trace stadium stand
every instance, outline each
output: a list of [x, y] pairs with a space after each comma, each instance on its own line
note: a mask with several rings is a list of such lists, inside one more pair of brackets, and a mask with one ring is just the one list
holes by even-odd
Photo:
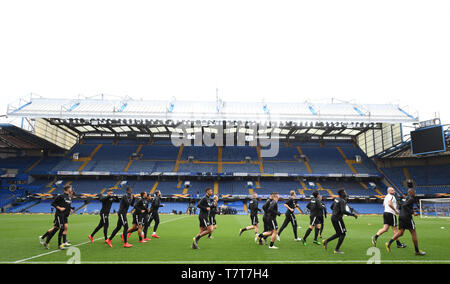
[[[60, 110], [75, 104], [72, 100], [33, 99], [18, 108], [8, 108], [11, 117], [26, 117], [36, 121], [37, 128], [45, 126], [46, 131], [62, 135], [41, 136], [15, 126], [4, 124], [0, 125], [0, 206], [7, 212], [50, 212], [50, 201], [45, 199], [61, 193], [64, 185], [72, 184], [78, 197], [75, 201], [78, 213], [96, 213], [101, 204], [92, 197], [111, 188], [117, 194], [123, 194], [125, 186], [131, 186], [135, 192], [161, 190], [166, 204], [162, 212], [169, 213], [173, 210], [185, 212], [190, 201], [197, 201], [207, 186], [221, 197], [220, 205], [231, 207], [239, 214], [245, 214], [244, 200], [254, 191], [265, 197], [274, 190], [285, 196], [294, 189], [299, 197], [302, 210], [306, 210], [306, 201], [316, 189], [328, 200], [332, 199], [340, 188], [345, 188], [350, 196], [358, 201], [353, 207], [362, 213], [379, 213], [380, 203], [387, 186], [391, 184], [401, 193], [407, 189], [407, 181], [412, 180], [419, 194], [432, 196], [450, 194], [450, 163], [424, 165], [384, 166], [376, 162], [385, 157], [368, 154], [368, 142], [377, 140], [372, 137], [366, 140], [366, 134], [384, 131], [394, 137], [394, 127], [418, 121], [395, 105], [355, 105], [351, 103], [312, 104], [308, 103], [268, 103], [263, 106], [259, 103], [248, 104], [251, 113], [236, 102], [222, 105], [176, 101], [173, 105], [151, 101], [129, 101], [124, 109], [118, 110], [117, 105], [124, 106], [124, 102], [94, 99], [80, 100], [76, 109], [66, 112]], [[285, 126], [272, 126], [271, 130], [282, 136], [277, 155], [270, 157], [261, 156], [261, 144], [241, 146], [174, 146], [169, 138], [169, 131], [187, 121], [190, 128], [193, 122], [201, 121], [201, 126], [191, 131], [204, 131], [218, 121], [234, 127], [236, 134], [238, 122], [251, 123], [262, 120]], [[390, 148], [407, 147], [398, 127], [399, 142], [384, 136], [378, 153], [389, 152]], [[266, 121], [269, 113], [280, 121]], [[53, 137], [64, 137], [71, 136], [62, 143]], [[251, 133], [253, 129], [245, 128], [245, 134]], [[364, 144], [358, 139], [364, 135]], [[98, 117], [97, 111], [101, 112], [102, 117]], [[148, 117], [152, 119], [142, 119], [137, 117]], [[366, 200], [376, 200], [372, 204]]]

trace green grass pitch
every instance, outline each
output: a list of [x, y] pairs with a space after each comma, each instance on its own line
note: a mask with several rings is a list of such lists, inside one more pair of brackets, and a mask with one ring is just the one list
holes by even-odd
[[[346, 254], [334, 256], [333, 251], [337, 240], [330, 243], [327, 251], [321, 246], [312, 244], [313, 233], [309, 236], [307, 246], [293, 240], [293, 234], [290, 223], [281, 236], [281, 242], [277, 242], [278, 250], [271, 250], [266, 246], [260, 246], [255, 243], [253, 231], [244, 232], [242, 236], [238, 237], [239, 229], [250, 224], [249, 216], [217, 216], [218, 226], [213, 239], [202, 238], [199, 243], [200, 250], [191, 249], [192, 239], [198, 232], [198, 216], [176, 215], [160, 215], [161, 223], [157, 233], [162, 237], [143, 244], [138, 243], [137, 233], [133, 234], [129, 241], [134, 247], [127, 249], [123, 248], [119, 233], [113, 241], [113, 248], [109, 248], [103, 241], [101, 229], [95, 237], [96, 241], [92, 245], [87, 237], [98, 223], [99, 215], [72, 215], [69, 220], [68, 240], [79, 249], [81, 263], [235, 263], [254, 264], [261, 263], [365, 263], [374, 255], [367, 255], [368, 250], [371, 246], [370, 238], [382, 225], [382, 216], [361, 216], [356, 220], [350, 216], [344, 219], [348, 232], [341, 250]], [[39, 243], [38, 237], [51, 227], [53, 215], [0, 215], [0, 263], [66, 263], [72, 256], [65, 251], [56, 250], [57, 236], [52, 239], [49, 250], [45, 250]], [[391, 253], [386, 252], [384, 245], [392, 235], [392, 230], [383, 235], [378, 242], [381, 263], [406, 263], [410, 262], [437, 263], [450, 263], [450, 219], [428, 218], [422, 219], [415, 217], [420, 248], [428, 253], [425, 257], [415, 256], [410, 234], [407, 230], [401, 241], [409, 246], [405, 249], [397, 249], [394, 245]], [[297, 215], [299, 226], [299, 237], [303, 237], [310, 218], [305, 215]], [[335, 233], [328, 217], [325, 222], [324, 239]], [[109, 233], [114, 229], [118, 216], [111, 213]], [[278, 218], [279, 226], [284, 221], [284, 215]], [[131, 214], [127, 219], [131, 221]]]

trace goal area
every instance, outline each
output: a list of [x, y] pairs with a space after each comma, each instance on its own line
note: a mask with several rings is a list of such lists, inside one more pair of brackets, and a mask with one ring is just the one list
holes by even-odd
[[428, 217], [450, 217], [450, 198], [438, 198], [434, 199], [421, 199], [420, 202], [420, 214], [421, 218]]

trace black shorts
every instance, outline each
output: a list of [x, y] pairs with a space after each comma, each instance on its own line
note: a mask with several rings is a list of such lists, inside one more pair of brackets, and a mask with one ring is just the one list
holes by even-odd
[[145, 218], [144, 214], [133, 214], [133, 224], [140, 225], [144, 225], [145, 219]]
[[314, 226], [319, 224], [323, 224], [323, 216], [310, 216], [310, 226]]
[[415, 224], [412, 218], [404, 218], [400, 217], [399, 220], [399, 229], [415, 230]]
[[396, 215], [388, 212], [384, 212], [383, 217], [383, 224], [391, 226], [396, 227], [398, 226], [397, 217]]
[[201, 228], [210, 226], [209, 220], [209, 216], [199, 215], [199, 223]]
[[216, 215], [212, 216], [209, 217], [209, 221], [210, 225], [216, 225], [216, 221], [215, 216]]
[[277, 222], [275, 218], [268, 218], [267, 222], [266, 221], [265, 225], [266, 227], [266, 222], [267, 224], [267, 230], [265, 228], [265, 231], [269, 231], [277, 230], [278, 228]]
[[331, 219], [333, 226], [335, 230], [338, 235], [341, 235], [346, 233], [346, 229], [345, 225], [343, 221], [343, 219], [337, 219], [332, 217]]
[[64, 225], [68, 223], [68, 219], [66, 215], [55, 214], [54, 225], [55, 227], [59, 227], [60, 228], [64, 226]]
[[258, 215], [256, 214], [252, 215], [250, 215], [251, 220], [251, 224], [254, 226], [258, 225], [259, 224]]

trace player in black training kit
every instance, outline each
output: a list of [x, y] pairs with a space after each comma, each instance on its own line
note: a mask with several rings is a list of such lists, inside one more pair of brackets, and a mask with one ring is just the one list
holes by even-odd
[[278, 211], [278, 207], [277, 203], [279, 199], [279, 196], [277, 192], [275, 192], [271, 194], [272, 198], [272, 199], [269, 203], [265, 210], [264, 208], [266, 214], [267, 211], [267, 216], [264, 222], [264, 226], [265, 228], [264, 232], [258, 235], [259, 243], [261, 245], [263, 244], [261, 240], [265, 237], [271, 236], [271, 240], [269, 248], [274, 249], [279, 249], [273, 245], [276, 239], [278, 226], [277, 225], [276, 217], [281, 215], [282, 214]]
[[321, 200], [322, 198], [318, 191], [314, 191], [311, 200], [307, 205], [306, 207], [309, 209], [310, 213], [310, 222], [309, 227], [305, 233], [305, 234], [302, 240], [303, 243], [306, 247], [306, 240], [309, 235], [314, 228], [315, 230], [315, 235], [313, 243], [316, 244], [320, 245], [321, 244], [317, 239], [321, 226], [323, 222], [323, 204]]
[[324, 227], [324, 219], [327, 218], [327, 212], [325, 204], [322, 200], [322, 199], [321, 197], [321, 202], [323, 218], [322, 218], [319, 231], [319, 238], [322, 238], [322, 234]]
[[[273, 193], [271, 193], [266, 201], [262, 207], [264, 213], [263, 214], [263, 232], [269, 231], [269, 227], [268, 225], [270, 221], [269, 219], [270, 215], [269, 217], [270, 214], [268, 210], [270, 205], [273, 200]], [[266, 245], [266, 240], [268, 236], [264, 236], [263, 239]], [[259, 236], [258, 239], [255, 241], [259, 240]]]
[[57, 196], [53, 201], [51, 205], [56, 209], [53, 227], [40, 237], [40, 243], [47, 249], [49, 249], [48, 245], [50, 241], [59, 229], [58, 240], [58, 248], [62, 250], [69, 245], [66, 238], [68, 226], [68, 217], [73, 209], [71, 206], [72, 201], [73, 191], [72, 186], [68, 185], [64, 185], [64, 193]]
[[112, 246], [107, 242], [108, 236], [107, 234], [109, 225], [109, 217], [110, 211], [112, 204], [114, 201], [118, 201], [117, 197], [113, 195], [113, 191], [112, 189], [108, 189], [107, 194], [106, 196], [102, 195], [99, 198], [100, 202], [102, 203], [102, 207], [100, 211], [100, 221], [98, 225], [94, 230], [88, 237], [92, 243], [94, 242], [94, 238], [93, 238], [98, 231], [103, 227], [105, 242], [106, 243], [110, 246]]
[[357, 220], [357, 215], [351, 212], [349, 212], [346, 199], [347, 199], [347, 195], [344, 189], [340, 189], [338, 192], [339, 196], [338, 198], [334, 199], [332, 206], [331, 204], [332, 214], [331, 220], [336, 233], [336, 234], [325, 240], [321, 242], [326, 250], [327, 248], [327, 244], [334, 239], [339, 238], [338, 243], [334, 251], [334, 254], [344, 254], [340, 249], [346, 235], [346, 229], [345, 225], [343, 221], [343, 215], [353, 216]]
[[389, 242], [390, 243], [386, 243], [386, 248], [388, 252], [391, 252], [390, 245], [395, 241], [403, 235], [406, 229], [410, 231], [414, 245], [415, 249], [415, 255], [422, 256], [426, 254], [425, 252], [419, 250], [418, 246], [418, 242], [415, 224], [413, 220], [414, 210], [414, 204], [417, 203], [415, 190], [411, 187], [408, 191], [408, 195], [405, 199], [399, 200], [399, 206], [400, 210], [399, 219], [399, 230]]
[[280, 241], [279, 237], [288, 224], [291, 223], [292, 225], [293, 230], [294, 234], [294, 241], [298, 241], [302, 240], [298, 238], [297, 231], [297, 221], [295, 215], [295, 209], [298, 208], [297, 202], [295, 200], [296, 196], [294, 190], [290, 190], [290, 196], [289, 200], [283, 205], [287, 208], [285, 215], [285, 219], [281, 227], [278, 232], [277, 236], [277, 240]]
[[207, 188], [205, 191], [206, 195], [200, 200], [197, 206], [200, 210], [199, 217], [200, 227], [200, 231], [193, 239], [192, 248], [195, 249], [199, 249], [198, 244], [198, 240], [199, 242], [200, 238], [212, 232], [212, 228], [209, 222], [209, 213], [211, 209], [211, 202], [210, 198], [212, 194], [213, 193], [211, 188]]
[[258, 208], [258, 204], [257, 193], [253, 193], [253, 197], [249, 202], [248, 209], [250, 212], [251, 225], [244, 228], [240, 229], [239, 234], [239, 236], [241, 236], [243, 232], [254, 229], [255, 235], [255, 242], [257, 242], [258, 238], [259, 223], [258, 216], [258, 212], [262, 212], [262, 210]]
[[217, 209], [218, 200], [218, 196], [214, 196], [210, 204], [211, 204], [209, 215], [209, 222], [211, 227], [211, 231], [208, 235], [209, 240], [210, 239], [213, 239], [212, 234], [215, 231], [217, 227], [216, 216], [218, 208]]
[[123, 232], [121, 236], [124, 243], [124, 248], [128, 248], [133, 246], [127, 242], [127, 235], [128, 227], [127, 214], [130, 206], [133, 206], [135, 201], [134, 197], [132, 194], [132, 188], [128, 186], [127, 185], [126, 194], [122, 196], [120, 203], [120, 205], [117, 215], [118, 213], [118, 220], [116, 228], [115, 228], [110, 237], [106, 241], [109, 246], [112, 247], [111, 242], [111, 241], [115, 236], [121, 228], [122, 226], [124, 227]]
[[145, 215], [148, 210], [148, 204], [147, 193], [145, 192], [141, 192], [140, 196], [142, 197], [135, 203], [133, 217], [133, 222], [132, 226], [128, 231], [128, 236], [126, 237], [130, 238], [131, 234], [136, 231], [138, 232], [139, 240], [140, 243], [146, 243], [147, 241], [143, 239], [143, 229], [145, 217]]
[[151, 207], [149, 213], [148, 222], [148, 226], [146, 223], [146, 228], [144, 228], [144, 236], [147, 240], [147, 232], [148, 228], [153, 220], [155, 221], [153, 232], [151, 236], [154, 238], [159, 238], [159, 237], [156, 233], [157, 230], [160, 222], [159, 215], [159, 208], [164, 206], [161, 202], [161, 192], [158, 190], [156, 190], [153, 198], [151, 203]]
[[150, 209], [149, 207], [152, 201], [152, 196], [150, 192], [147, 195], [146, 200], [147, 198], [147, 204], [145, 212], [143, 214], [144, 225], [143, 226], [143, 234], [142, 232], [143, 240], [145, 241], [149, 241], [152, 239], [147, 238], [147, 232], [150, 225]]

